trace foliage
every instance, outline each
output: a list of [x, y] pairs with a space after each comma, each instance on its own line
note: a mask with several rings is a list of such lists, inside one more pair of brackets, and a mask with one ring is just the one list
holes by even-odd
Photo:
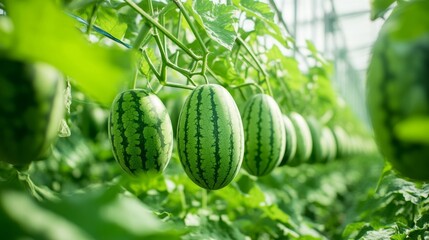
[[[341, 125], [350, 133], [366, 136], [370, 135], [335, 94], [330, 82], [333, 67], [311, 43], [299, 48], [277, 23], [269, 5], [262, 1], [238, 0], [221, 1], [105, 0], [58, 0], [54, 1], [20, 0], [0, 0], [0, 54], [17, 60], [49, 63], [65, 74], [69, 84], [68, 101], [70, 108], [65, 120], [69, 127], [70, 136], [58, 139], [47, 159], [33, 163], [28, 171], [19, 171], [0, 161], [0, 234], [10, 239], [225, 239], [304, 239], [375, 238], [392, 237], [396, 239], [427, 235], [428, 187], [400, 179], [386, 168], [382, 176], [383, 160], [378, 154], [362, 155], [322, 164], [277, 167], [269, 176], [256, 178], [241, 171], [231, 184], [221, 190], [207, 191], [196, 186], [186, 175], [180, 164], [176, 146], [169, 165], [162, 175], [129, 177], [125, 174], [114, 160], [107, 132], [107, 117], [110, 105], [117, 93], [129, 88], [144, 88], [160, 96], [169, 110], [174, 125], [185, 97], [197, 86], [207, 82], [220, 84], [230, 92], [239, 107], [254, 94], [262, 92], [272, 95], [284, 113], [295, 111], [305, 116], [314, 116], [327, 126]], [[291, 48], [305, 55], [308, 61], [302, 65], [295, 59]]]

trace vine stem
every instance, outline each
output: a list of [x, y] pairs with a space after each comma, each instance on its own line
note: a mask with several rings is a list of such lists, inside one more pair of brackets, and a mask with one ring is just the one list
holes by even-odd
[[267, 72], [265, 70], [262, 66], [260, 62], [253, 51], [248, 45], [241, 37], [237, 37], [237, 41], [240, 45], [244, 47], [244, 48], [249, 54], [259, 69], [262, 73], [265, 81], [267, 85], [269, 95], [273, 96], [273, 95]]
[[144, 24], [140, 30], [138, 35], [135, 41], [132, 46], [133, 49], [140, 49], [140, 46], [143, 41], [148, 35], [150, 32], [151, 27], [150, 26], [149, 24]]
[[126, 3], [148, 21], [148, 22], [159, 30], [167, 37], [185, 52], [193, 59], [198, 61], [204, 59], [200, 56], [198, 56], [194, 53], [181, 42], [172, 34], [164, 27], [160, 24], [147, 13], [136, 4], [130, 0], [125, 0]]
[[201, 46], [204, 53], [206, 54], [208, 51], [203, 40], [199, 34], [194, 23], [192, 22], [190, 17], [180, 0], [173, 0], [174, 2], [182, 13], [185, 19], [189, 25], [197, 40]]
[[202, 188], [204, 189], [202, 189], [202, 194], [201, 199], [202, 209], [207, 209], [207, 198], [208, 192], [207, 194], [207, 189]]
[[179, 185], [178, 188], [179, 193], [181, 202], [182, 211], [184, 212], [188, 209], [187, 208], [186, 198], [183, 185]]
[[233, 89], [239, 89], [245, 87], [254, 87], [258, 89], [261, 93], [264, 93], [264, 89], [260, 86], [257, 84], [253, 82], [249, 82], [251, 83], [244, 83], [239, 85], [233, 86], [230, 87]]
[[207, 85], [208, 83], [208, 79], [205, 75], [207, 67], [208, 54], [208, 50], [194, 23], [191, 19], [190, 16], [184, 7], [181, 1], [179, 0], [173, 0], [175, 4], [176, 4], [189, 26], [190, 26], [191, 30], [199, 43], [201, 47], [203, 52], [202, 63], [201, 73], [204, 77]]
[[138, 72], [139, 71], [137, 67], [134, 75], [133, 83], [132, 88], [132, 89], [136, 89], [137, 84]]
[[[148, 63], [150, 68], [153, 72], [157, 79], [160, 79], [162, 78], [162, 73], [160, 74], [156, 69], [154, 65], [151, 60], [147, 54], [147, 53], [144, 49], [143, 54], [143, 55]], [[169, 83], [165, 81], [161, 81], [161, 79], [160, 82], [161, 85], [170, 87], [186, 89], [191, 90], [196, 89], [194, 88], [196, 87], [187, 85], [174, 83]]]

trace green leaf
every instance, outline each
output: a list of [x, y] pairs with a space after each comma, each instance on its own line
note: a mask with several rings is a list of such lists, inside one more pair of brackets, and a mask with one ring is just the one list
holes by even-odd
[[289, 216], [284, 212], [276, 205], [270, 205], [272, 206], [264, 207], [263, 209], [264, 213], [271, 219], [275, 221], [278, 221], [284, 223], [289, 223]]
[[234, 84], [238, 84], [244, 82], [243, 76], [239, 73], [235, 67], [235, 66], [230, 58], [226, 56], [225, 57], [221, 57], [217, 56], [216, 58], [213, 58], [213, 61], [210, 61], [210, 66], [214, 73], [219, 76], [226, 80], [228, 80], [229, 83]]
[[121, 87], [132, 79], [133, 71], [133, 55], [128, 51], [114, 47], [109, 48], [103, 47], [89, 43], [75, 28], [72, 19], [67, 17], [59, 8], [50, 1], [25, 0], [19, 1], [7, 0], [5, 6], [14, 26], [13, 38], [20, 40], [15, 42], [9, 50], [10, 54], [17, 58], [24, 60], [46, 62], [54, 66], [73, 79], [77, 86], [94, 99], [106, 105], [110, 105], [113, 99]]
[[222, 218], [216, 219], [215, 220], [216, 216], [203, 216], [199, 218], [200, 223], [190, 234], [186, 235], [183, 239], [187, 240], [200, 239], [229, 239], [242, 240], [246, 239], [244, 235], [237, 229], [229, 223], [225, 222]]
[[372, 229], [367, 222], [355, 222], [357, 223], [352, 223], [347, 225], [342, 234], [343, 239], [357, 239], [356, 234], [360, 232], [364, 229], [366, 228], [368, 229]]
[[94, 186], [85, 190], [81, 193], [75, 193], [69, 196], [64, 196], [60, 202], [56, 202], [44, 203], [43, 205], [47, 210], [52, 211], [78, 226], [94, 238], [111, 239], [179, 239], [180, 233], [173, 229], [167, 224], [163, 223], [153, 214], [136, 198], [130, 194], [121, 194], [119, 186], [107, 187]]
[[[236, 27], [237, 17], [235, 13], [235, 7], [233, 6], [217, 3], [212, 2], [214, 1], [201, 0], [197, 0], [193, 2], [192, 11], [195, 18], [200, 25], [203, 26], [207, 33], [213, 40], [217, 42], [224, 47], [231, 50], [234, 45], [237, 35], [237, 31]], [[190, 4], [189, 0], [187, 4]]]
[[382, 190], [381, 188], [379, 194], [383, 196], [387, 196], [395, 194], [398, 194], [403, 197], [405, 201], [410, 202], [416, 205], [420, 203], [424, 199], [426, 199], [429, 195], [429, 187], [428, 189], [417, 186], [416, 183], [408, 181], [398, 177], [391, 172], [391, 173], [385, 176], [382, 180], [380, 184], [384, 184]]
[[0, 230], [1, 235], [11, 239], [18, 239], [22, 238], [35, 239], [48, 239], [46, 240], [62, 239], [69, 240], [78, 239], [87, 240], [85, 239], [95, 239], [88, 234], [73, 223], [52, 212], [48, 211], [40, 206], [25, 194], [20, 192], [12, 191], [2, 191], [0, 197], [0, 223], [2, 226]]
[[246, 16], [255, 18], [255, 30], [259, 36], [265, 34], [269, 35], [275, 39], [281, 44], [288, 47], [288, 43], [283, 34], [278, 24], [274, 23], [274, 14], [270, 8], [269, 4], [259, 1], [247, 0], [239, 1], [241, 0], [234, 0], [233, 2], [236, 7], [240, 10], [246, 13]]
[[390, 239], [395, 232], [393, 229], [379, 229], [381, 230], [374, 231], [370, 231], [365, 235], [363, 239], [379, 240], [383, 240]]
[[371, 0], [371, 11], [370, 16], [371, 20], [375, 20], [376, 19], [384, 16], [388, 9], [395, 1], [396, 0]]
[[241, 6], [241, 9], [251, 16], [254, 16], [260, 19], [263, 19], [267, 21], [273, 21], [274, 15], [269, 5], [269, 4], [262, 2], [258, 0], [233, 0], [233, 3], [238, 6]]
[[124, 36], [127, 28], [127, 24], [126, 23], [121, 21], [118, 16], [118, 11], [115, 9], [110, 8], [110, 6], [105, 6], [105, 4], [101, 5], [96, 14], [96, 19], [95, 24], [102, 29], [108, 32], [115, 37], [121, 40]]

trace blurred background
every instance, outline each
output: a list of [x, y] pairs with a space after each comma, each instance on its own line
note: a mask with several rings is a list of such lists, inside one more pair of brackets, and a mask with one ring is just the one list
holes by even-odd
[[[370, 125], [365, 106], [365, 87], [366, 71], [371, 51], [371, 47], [376, 38], [383, 21], [379, 19], [375, 21], [370, 21], [370, 1], [342, 0], [275, 0], [276, 3], [288, 28], [289, 33], [296, 38], [296, 44], [298, 48], [306, 46], [305, 40], [311, 40], [317, 48], [328, 60], [333, 61], [335, 72], [333, 78], [333, 84], [335, 89], [346, 103], [350, 105], [355, 114], [368, 126]], [[297, 59], [303, 60], [301, 54], [296, 54]]]

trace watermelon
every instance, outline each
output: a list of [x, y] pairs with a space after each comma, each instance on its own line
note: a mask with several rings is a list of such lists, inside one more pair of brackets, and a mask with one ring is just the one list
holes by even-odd
[[114, 157], [124, 171], [131, 175], [136, 175], [140, 173], [159, 173], [164, 170], [171, 158], [173, 145], [173, 133], [171, 121], [165, 106], [157, 96], [142, 89], [134, 89], [125, 91], [117, 95], [112, 105], [109, 117], [108, 130]]
[[386, 21], [381, 30], [373, 49], [373, 53], [368, 70], [367, 78], [367, 102], [377, 144], [381, 152], [392, 165], [401, 175], [414, 180], [429, 181], [429, 86], [429, 1], [421, 0], [405, 1], [398, 5]]
[[297, 138], [297, 149], [295, 157], [290, 161], [288, 165], [292, 166], [296, 166], [305, 162], [310, 158], [312, 151], [313, 146], [311, 133], [308, 125], [304, 118], [299, 114], [295, 112], [291, 112], [289, 116], [294, 126], [296, 132]]
[[279, 166], [283, 166], [293, 159], [296, 153], [297, 145], [297, 137], [295, 129], [292, 122], [288, 116], [284, 115], [283, 114], [283, 119], [285, 127], [286, 140], [285, 153], [283, 158]]
[[41, 63], [29, 63], [0, 57], [0, 160], [23, 168], [29, 165], [32, 161], [37, 160], [45, 155], [51, 144], [56, 138], [65, 109], [64, 100], [64, 82], [61, 75], [55, 69], [48, 65]]
[[210, 84], [197, 86], [188, 97], [185, 102], [179, 116], [177, 132], [177, 144], [181, 163], [186, 173], [194, 183], [203, 188], [213, 190], [220, 189], [226, 186], [234, 179], [242, 165], [244, 150], [244, 143], [243, 126], [238, 108], [234, 100], [227, 90], [220, 85]]
[[285, 151], [286, 139], [284, 121], [279, 107], [275, 100], [272, 97], [265, 94], [257, 94], [248, 100], [242, 114], [245, 138], [245, 153], [243, 167], [249, 174], [256, 176], [263, 176], [268, 174], [274, 170], [281, 162]]

